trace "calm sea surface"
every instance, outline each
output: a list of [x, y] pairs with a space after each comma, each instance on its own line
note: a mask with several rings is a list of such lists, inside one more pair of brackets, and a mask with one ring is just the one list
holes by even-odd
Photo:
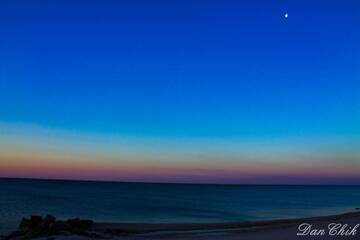
[[88, 218], [101, 221], [170, 223], [187, 222], [217, 222], [251, 220], [297, 217], [330, 214], [353, 210], [360, 205], [360, 186], [272, 186], [244, 185], [201, 185], [167, 184], [121, 183], [98, 182], [29, 180], [0, 179], [0, 233], [4, 234], [15, 229], [23, 216], [52, 214], [60, 218], [68, 218], [75, 217]]

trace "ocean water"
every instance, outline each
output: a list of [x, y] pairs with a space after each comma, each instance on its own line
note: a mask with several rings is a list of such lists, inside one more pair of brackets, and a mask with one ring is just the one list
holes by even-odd
[[49, 213], [61, 218], [81, 217], [102, 221], [164, 223], [195, 222], [223, 222], [270, 219], [323, 215], [351, 211], [360, 206], [360, 186], [301, 186], [257, 185], [203, 185], [169, 184], [125, 183], [72, 181], [36, 180], [0, 179], [0, 234], [5, 234], [15, 229], [22, 217], [32, 215], [44, 215]]

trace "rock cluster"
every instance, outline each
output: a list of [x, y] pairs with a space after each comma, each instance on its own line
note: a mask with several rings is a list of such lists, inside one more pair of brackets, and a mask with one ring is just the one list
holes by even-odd
[[85, 220], [77, 218], [64, 221], [57, 220], [53, 215], [48, 215], [44, 218], [41, 216], [32, 216], [29, 218], [23, 218], [20, 223], [18, 231], [14, 232], [8, 239], [20, 238], [21, 239], [28, 239], [47, 236], [65, 234], [63, 235], [70, 234], [87, 235], [89, 230], [93, 224], [93, 220]]

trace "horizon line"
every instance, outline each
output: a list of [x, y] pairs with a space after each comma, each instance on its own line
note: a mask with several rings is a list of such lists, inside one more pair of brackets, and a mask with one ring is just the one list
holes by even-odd
[[84, 179], [77, 179], [55, 178], [51, 178], [31, 177], [33, 178], [27, 177], [6, 177], [0, 176], [0, 180], [19, 180], [42, 181], [52, 181], [75, 182], [91, 182], [110, 183], [114, 183], [137, 184], [167, 184], [172, 185], [170, 184], [177, 185], [214, 185], [237, 186], [345, 186], [343, 187], [350, 186], [360, 187], [360, 183], [349, 184], [345, 184], [341, 183], [337, 184], [331, 183], [333, 184], [323, 184], [319, 183], [315, 184], [305, 183], [301, 184], [287, 183], [282, 184], [252, 183], [213, 183], [201, 182], [197, 183], [185, 182], [161, 182], [153, 181], [155, 182], [150, 181], [144, 182], [146, 181], [126, 181], [108, 180], [104, 180], [98, 179], [100, 180]]

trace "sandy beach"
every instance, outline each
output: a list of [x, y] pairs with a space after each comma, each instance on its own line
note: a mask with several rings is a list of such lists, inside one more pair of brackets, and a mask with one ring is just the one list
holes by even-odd
[[[164, 240], [178, 240], [182, 239], [191, 240], [203, 240], [208, 239], [213, 240], [217, 239], [234, 240], [240, 239], [243, 240], [253, 240], [274, 239], [278, 240], [301, 239], [360, 239], [360, 230], [357, 224], [360, 224], [360, 211], [342, 214], [317, 217], [279, 220], [225, 223], [197, 224], [153, 224], [131, 223], [107, 223], [95, 222], [86, 232], [86, 234], [81, 234], [69, 233], [60, 235], [39, 237], [33, 239], [46, 239], [63, 240], [102, 239], [111, 239], [128, 240], [132, 239], [139, 240], [159, 239]], [[306, 226], [311, 226], [311, 234], [308, 227], [303, 236], [297, 236], [300, 224], [304, 224], [303, 230]], [[22, 239], [22, 236], [7, 238], [12, 240], [17, 239]], [[334, 226], [333, 232], [329, 231], [329, 226]]]

